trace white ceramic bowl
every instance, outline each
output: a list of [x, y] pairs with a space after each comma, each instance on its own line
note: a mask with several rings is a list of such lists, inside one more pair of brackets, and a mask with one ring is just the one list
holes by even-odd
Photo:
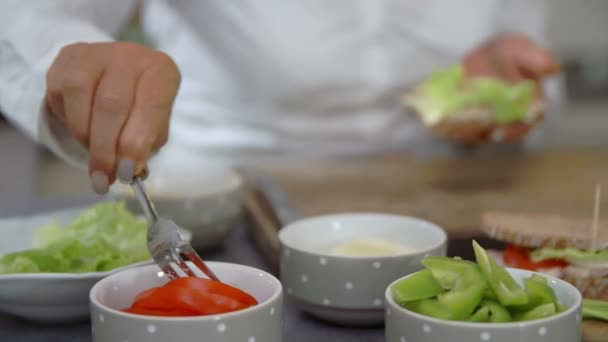
[[[209, 163], [202, 161], [190, 160], [190, 163], [159, 164], [150, 169], [150, 175], [144, 182], [159, 215], [171, 219], [179, 226], [192, 232], [192, 246], [197, 249], [203, 249], [216, 246], [222, 242], [237, 224], [241, 215], [244, 192], [244, 182], [242, 178], [236, 171], [216, 163]], [[141, 208], [130, 186], [115, 182], [111, 189], [112, 197], [124, 199], [130, 211], [142, 214]]]
[[[89, 314], [88, 301], [88, 294], [93, 285], [102, 278], [114, 272], [127, 268], [152, 263], [150, 260], [107, 272], [73, 273], [29, 273], [0, 275], [0, 311], [31, 320], [47, 322], [66, 322], [86, 320]], [[88, 207], [83, 207], [57, 211], [25, 217], [6, 218], [0, 220], [0, 255], [23, 250], [31, 248], [31, 244], [35, 233], [39, 228], [48, 225], [51, 221], [55, 221], [66, 224]], [[190, 234], [184, 231], [184, 237], [190, 240]]]
[[[579, 291], [572, 285], [557, 278], [541, 274], [548, 279], [550, 285], [554, 290], [561, 303], [567, 307], [566, 311], [544, 319], [530, 321], [506, 323], [473, 323], [441, 320], [416, 313], [401, 307], [394, 301], [391, 289], [393, 284], [407, 277], [397, 280], [388, 287], [385, 294], [387, 303], [386, 324], [386, 342], [443, 342], [448, 341], [487, 342], [509, 342], [516, 341], [539, 342], [545, 341], [558, 342], [581, 342], [580, 330], [582, 297]], [[535, 273], [530, 271], [514, 269], [508, 269], [511, 275], [521, 284], [523, 279]]]
[[167, 279], [156, 265], [140, 267], [113, 274], [97, 283], [92, 289], [90, 295], [93, 336], [94, 342], [165, 342], [169, 341], [192, 342], [206, 341], [223, 342], [280, 342], [282, 338], [282, 286], [278, 279], [267, 272], [243, 265], [215, 262], [208, 262], [210, 269], [224, 282], [248, 292], [258, 300], [259, 304], [244, 310], [218, 315], [195, 317], [160, 317], [136, 315], [125, 313], [120, 310], [130, 306], [136, 295], [143, 291], [166, 283]]
[[[301, 310], [324, 320], [344, 325], [371, 325], [382, 324], [384, 317], [384, 292], [387, 285], [404, 274], [416, 272], [423, 267], [420, 261], [428, 255], [445, 256], [447, 235], [439, 226], [416, 218], [385, 214], [336, 214], [305, 219], [291, 224], [281, 230], [279, 237], [282, 245], [281, 264], [281, 279], [287, 291]], [[338, 256], [331, 253], [332, 247], [349, 240], [362, 238], [382, 239], [399, 243], [408, 249], [407, 252], [392, 256], [374, 257], [358, 257]]]

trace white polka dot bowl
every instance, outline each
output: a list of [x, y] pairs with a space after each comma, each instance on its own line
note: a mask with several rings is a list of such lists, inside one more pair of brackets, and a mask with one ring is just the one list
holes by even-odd
[[[198, 250], [216, 247], [220, 245], [238, 223], [242, 213], [242, 206], [244, 195], [244, 181], [238, 173], [230, 168], [216, 163], [200, 161], [190, 157], [189, 161], [165, 163], [158, 163], [150, 167], [150, 176], [144, 181], [157, 210], [161, 216], [171, 219], [179, 226], [192, 232], [192, 238], [191, 245]], [[111, 197], [124, 199], [129, 210], [136, 213], [141, 213], [141, 207], [135, 197], [132, 187], [116, 182], [111, 189]]]
[[[324, 321], [347, 326], [366, 326], [381, 325], [384, 320], [384, 293], [387, 285], [404, 274], [416, 272], [422, 268], [421, 260], [428, 255], [444, 256], [446, 252], [446, 234], [439, 226], [416, 218], [386, 214], [370, 213], [354, 213], [329, 215], [304, 219], [293, 223], [283, 228], [278, 235], [282, 246], [280, 269], [281, 279], [289, 297], [299, 309]], [[333, 253], [335, 247], [350, 241], [367, 239], [390, 241], [401, 245], [405, 250], [391, 256], [344, 256]]]
[[258, 300], [258, 305], [239, 311], [217, 315], [194, 317], [159, 317], [129, 314], [119, 310], [129, 307], [136, 295], [145, 290], [162, 285], [168, 281], [156, 265], [149, 265], [114, 274], [98, 282], [90, 291], [92, 333], [94, 342], [166, 342], [170, 341], [189, 342], [211, 341], [216, 342], [282, 342], [282, 304], [283, 300], [282, 287], [279, 280], [267, 272], [243, 265], [217, 262], [207, 262], [211, 270], [224, 282], [248, 292]]
[[[548, 341], [555, 342], [581, 342], [581, 332], [580, 328], [582, 299], [580, 292], [572, 285], [560, 279], [543, 274], [555, 292], [558, 299], [567, 309], [562, 313], [543, 319], [519, 322], [499, 323], [477, 323], [442, 320], [419, 314], [401, 307], [394, 301], [390, 287], [401, 279], [397, 280], [387, 288], [385, 295], [387, 306], [385, 330], [386, 334], [386, 342], [443, 342], [447, 341], [488, 342], [510, 342], [515, 341], [538, 342]], [[511, 275], [521, 284], [523, 279], [535, 273], [530, 271], [514, 269], [508, 269]]]

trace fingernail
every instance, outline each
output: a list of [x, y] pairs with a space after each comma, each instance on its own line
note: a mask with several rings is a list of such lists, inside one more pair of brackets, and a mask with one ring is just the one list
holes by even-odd
[[103, 173], [98, 171], [94, 171], [91, 175], [91, 180], [94, 191], [98, 194], [103, 194], [107, 193], [109, 185], [109, 181], [107, 176]]
[[127, 159], [121, 159], [118, 164], [117, 171], [117, 176], [119, 180], [123, 183], [130, 183], [132, 180], [134, 176], [134, 172], [135, 164], [133, 160]]

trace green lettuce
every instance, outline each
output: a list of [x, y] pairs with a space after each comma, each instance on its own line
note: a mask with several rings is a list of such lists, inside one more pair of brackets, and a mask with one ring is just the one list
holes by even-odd
[[0, 274], [19, 273], [38, 273], [43, 272], [66, 273], [101, 272], [149, 259], [150, 255], [147, 246], [147, 226], [145, 220], [138, 218], [128, 211], [124, 203], [120, 202], [103, 202], [95, 205], [85, 210], [64, 228], [56, 222], [41, 228], [36, 232], [33, 241], [33, 249], [7, 254], [0, 257]]
[[479, 77], [467, 79], [462, 65], [456, 65], [446, 69], [439, 70], [433, 74], [421, 85], [422, 93], [409, 96], [407, 100], [420, 114], [427, 123], [435, 123], [455, 113], [463, 111], [473, 107], [481, 107], [488, 108], [493, 114], [496, 121], [501, 124], [506, 124], [522, 120], [527, 114], [534, 99], [535, 87], [533, 81], [525, 81], [513, 84], [494, 78], [486, 77]]
[[588, 319], [592, 319], [608, 321], [608, 302], [604, 301], [585, 299], [583, 302], [582, 313], [584, 318]]
[[608, 262], [608, 250], [595, 251], [593, 250], [584, 250], [572, 248], [557, 249], [549, 248], [541, 248], [533, 251], [530, 255], [531, 260], [535, 262], [551, 259], [558, 259], [565, 260], [571, 263], [607, 262]]

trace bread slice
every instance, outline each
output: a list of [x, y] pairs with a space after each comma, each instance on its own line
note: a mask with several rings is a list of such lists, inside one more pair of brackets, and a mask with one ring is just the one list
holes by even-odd
[[[597, 320], [588, 320], [586, 319], [582, 321], [582, 328], [583, 342], [608, 342], [608, 322]], [[580, 276], [580, 271], [569, 267], [566, 275], [567, 279], [563, 279], [576, 285], [577, 281], [584, 298], [605, 300], [605, 291], [604, 295], [596, 296], [597, 293], [602, 291], [591, 291], [591, 281], [573, 279], [573, 277]], [[499, 265], [504, 266], [502, 251], [489, 249], [487, 252]], [[559, 277], [564, 277], [563, 269]], [[606, 291], [602, 284], [602, 286], [598, 286], [598, 288], [602, 288]], [[602, 273], [597, 273], [596, 275], [600, 275]], [[597, 283], [593, 285], [597, 287]], [[600, 271], [594, 271], [595, 272], [602, 272]], [[587, 279], [591, 279], [588, 276]]]
[[608, 342], [608, 323], [600, 321], [592, 320], [583, 320], [582, 325], [582, 332], [583, 342]]
[[497, 211], [490, 211], [483, 214], [481, 224], [483, 232], [493, 239], [524, 247], [533, 248], [547, 247], [558, 248], [572, 247], [580, 249], [608, 249], [608, 225], [604, 223], [599, 225], [597, 240], [593, 242], [592, 233], [592, 222], [590, 217], [586, 219], [556, 214], [537, 214]]
[[544, 101], [539, 99], [533, 103], [528, 114], [524, 118], [523, 120], [507, 124], [501, 124], [495, 121], [493, 112], [488, 107], [478, 106], [469, 108], [464, 111], [453, 113], [448, 116], [441, 118], [431, 115], [425, 115], [422, 111], [421, 101], [424, 101], [425, 94], [422, 90], [416, 89], [405, 96], [405, 104], [408, 109], [414, 113], [425, 127], [427, 127], [434, 136], [450, 140], [455, 140], [463, 143], [472, 145], [489, 142], [500, 142], [504, 140], [509, 140], [509, 136], [524, 136], [528, 134], [537, 123], [544, 121], [545, 106]]
[[561, 278], [577, 287], [582, 294], [584, 298], [608, 301], [608, 269], [591, 269], [573, 265], [569, 265], [563, 269]]

